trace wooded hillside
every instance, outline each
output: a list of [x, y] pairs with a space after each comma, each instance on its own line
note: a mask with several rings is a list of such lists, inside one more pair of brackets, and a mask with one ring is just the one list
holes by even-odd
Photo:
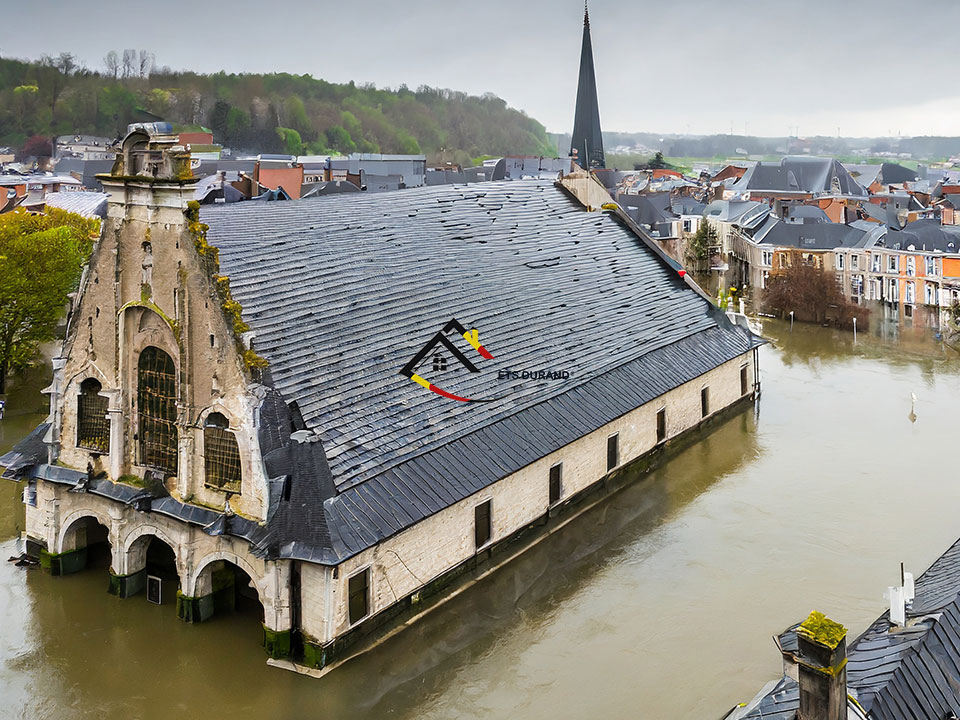
[[464, 163], [480, 155], [557, 153], [541, 124], [490, 93], [479, 97], [460, 92], [429, 87], [389, 89], [326, 82], [308, 75], [274, 74], [201, 74], [154, 69], [151, 55], [127, 49], [122, 55], [112, 52], [105, 57], [103, 72], [78, 67], [69, 53], [32, 62], [0, 58], [0, 144], [20, 148], [31, 137], [81, 133], [115, 137], [138, 116], [138, 107], [178, 125], [210, 127], [217, 142], [239, 151], [314, 153], [382, 152], [387, 153], [426, 153], [432, 158]]

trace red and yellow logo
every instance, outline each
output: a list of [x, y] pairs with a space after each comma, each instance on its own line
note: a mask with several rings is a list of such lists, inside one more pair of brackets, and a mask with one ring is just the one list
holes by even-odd
[[477, 329], [466, 330], [454, 317], [425, 344], [423, 348], [401, 369], [400, 373], [425, 388], [441, 396], [461, 402], [488, 402], [489, 400], [463, 397], [447, 391], [429, 381], [420, 374], [419, 367], [430, 357], [432, 361], [432, 367], [435, 372], [446, 371], [446, 352], [463, 367], [471, 373], [478, 373], [479, 369], [456, 346], [447, 334], [454, 333], [462, 338], [484, 359], [493, 359], [493, 355], [479, 342]]

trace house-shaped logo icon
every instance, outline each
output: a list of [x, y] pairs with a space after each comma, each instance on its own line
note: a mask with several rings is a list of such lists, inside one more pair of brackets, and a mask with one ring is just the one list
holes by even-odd
[[493, 355], [479, 343], [477, 329], [467, 331], [454, 317], [423, 346], [421, 350], [400, 370], [400, 374], [433, 392], [444, 397], [462, 402], [485, 402], [490, 401], [458, 396], [445, 390], [422, 377], [420, 368], [430, 360], [429, 369], [422, 372], [441, 373], [454, 368], [448, 365], [448, 355], [451, 362], [458, 363], [462, 368], [471, 373], [478, 373], [479, 369], [455, 344], [452, 338], [461, 337], [484, 359], [493, 359]]

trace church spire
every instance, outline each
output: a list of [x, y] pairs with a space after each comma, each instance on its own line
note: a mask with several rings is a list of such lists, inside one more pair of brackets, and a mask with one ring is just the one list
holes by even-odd
[[584, 22], [578, 90], [571, 147], [571, 155], [575, 155], [577, 163], [585, 169], [605, 167], [593, 58], [590, 31], [588, 6], [585, 0], [584, 9]]

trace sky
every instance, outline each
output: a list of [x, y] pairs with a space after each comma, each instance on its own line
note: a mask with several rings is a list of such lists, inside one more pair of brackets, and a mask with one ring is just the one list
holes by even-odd
[[[705, 134], [886, 136], [960, 135], [960, 87], [952, 81], [953, 29], [960, 25], [960, 3], [956, 0], [799, 0], [591, 0], [590, 13], [602, 126], [607, 131]], [[380, 87], [431, 85], [480, 94], [490, 91], [543, 123], [550, 132], [571, 132], [582, 31], [583, 6], [579, 0], [364, 0], [360, 1], [294, 0], [272, 3], [261, 0], [131, 2], [119, 0], [0, 0], [6, 30], [0, 29], [0, 55], [36, 59], [42, 54], [73, 53], [86, 67], [102, 70], [106, 52], [131, 47], [153, 51], [159, 65], [202, 72], [284, 72], [308, 74], [334, 82], [371, 82]]]

